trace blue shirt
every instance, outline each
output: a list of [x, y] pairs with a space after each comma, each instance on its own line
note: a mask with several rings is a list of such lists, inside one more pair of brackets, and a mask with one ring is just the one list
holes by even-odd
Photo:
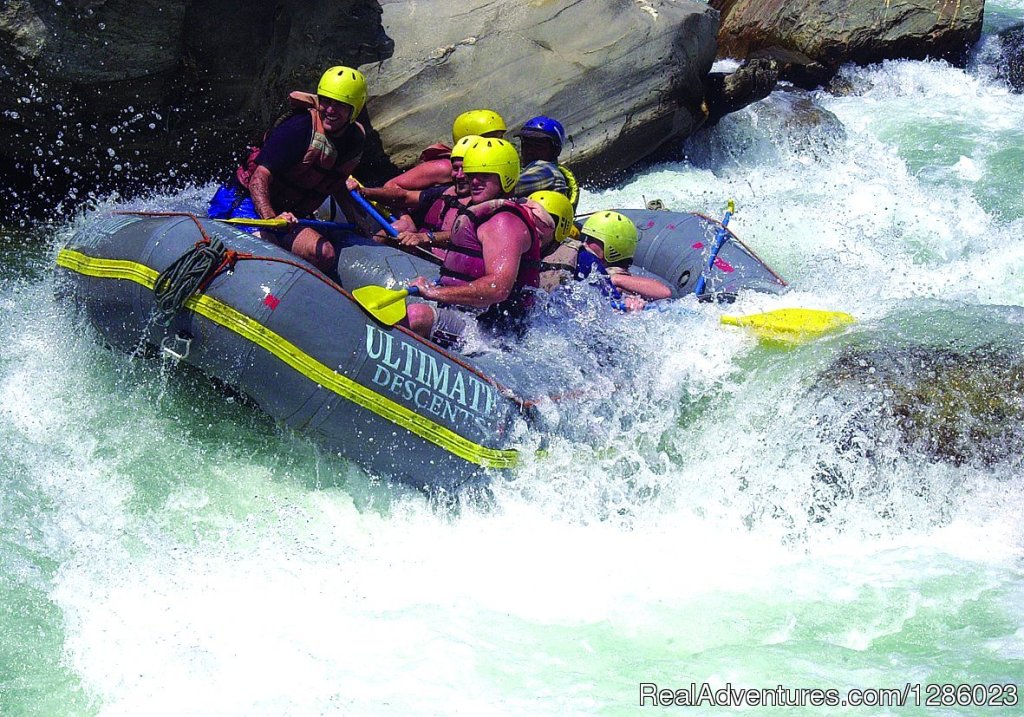
[[622, 298], [621, 294], [611, 281], [609, 274], [604, 264], [600, 259], [585, 248], [580, 248], [577, 258], [576, 280], [586, 280], [596, 270], [601, 276], [598, 284], [602, 294], [618, 299]]

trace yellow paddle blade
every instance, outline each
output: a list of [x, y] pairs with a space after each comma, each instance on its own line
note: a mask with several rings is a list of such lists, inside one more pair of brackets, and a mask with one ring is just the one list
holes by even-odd
[[407, 309], [404, 300], [410, 293], [407, 289], [393, 290], [373, 285], [369, 285], [357, 289], [352, 292], [353, 298], [372, 316], [385, 325], [394, 325], [406, 317]]
[[288, 222], [282, 219], [265, 219], [243, 218], [231, 218], [229, 219], [219, 219], [217, 220], [225, 223], [245, 226], [260, 227], [271, 229], [280, 229], [287, 228]]
[[723, 324], [743, 327], [752, 329], [759, 339], [766, 342], [784, 345], [796, 345], [839, 330], [857, 321], [852, 315], [842, 312], [834, 312], [810, 309], [791, 308], [776, 310], [764, 313], [745, 316], [722, 315], [721, 320]]

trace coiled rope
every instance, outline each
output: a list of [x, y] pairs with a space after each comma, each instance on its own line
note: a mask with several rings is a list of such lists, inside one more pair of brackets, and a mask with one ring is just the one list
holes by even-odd
[[195, 244], [193, 248], [181, 256], [158, 275], [154, 287], [155, 302], [154, 321], [166, 327], [181, 309], [189, 297], [203, 289], [208, 282], [223, 266], [234, 263], [233, 253], [226, 249], [220, 239], [207, 237]]

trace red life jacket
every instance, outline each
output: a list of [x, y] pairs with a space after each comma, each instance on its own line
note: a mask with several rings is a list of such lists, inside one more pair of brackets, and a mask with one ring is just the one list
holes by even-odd
[[436, 232], [441, 231], [450, 232], [459, 214], [459, 209], [463, 207], [455, 192], [454, 185], [446, 189], [443, 193], [428, 209], [424, 217], [420, 228]]
[[450, 159], [452, 148], [445, 144], [441, 143], [435, 143], [424, 149], [418, 157], [417, 164], [438, 159]]
[[[331, 137], [326, 134], [318, 109], [317, 95], [301, 92], [293, 92], [288, 96], [294, 113], [309, 111], [313, 122], [309, 145], [301, 161], [284, 172], [275, 174], [270, 187], [270, 201], [276, 212], [290, 211], [298, 215], [311, 215], [327, 198], [343, 190], [347, 179], [358, 164], [361, 157], [365, 130], [357, 121], [349, 125], [340, 136]], [[258, 164], [260, 149], [254, 148], [243, 165], [236, 171], [236, 177], [241, 185], [247, 189]]]
[[440, 285], [448, 286], [465, 284], [486, 275], [481, 243], [477, 235], [478, 228], [499, 212], [512, 212], [524, 222], [531, 235], [531, 245], [521, 259], [515, 287], [537, 286], [540, 252], [540, 248], [546, 236], [553, 233], [553, 224], [548, 213], [534, 201], [520, 198], [491, 200], [467, 207], [459, 207], [453, 224], [445, 261], [440, 270]]
[[554, 224], [546, 210], [534, 201], [520, 198], [490, 200], [468, 207], [459, 207], [444, 262], [440, 270], [440, 286], [462, 285], [486, 275], [482, 247], [477, 235], [478, 228], [499, 212], [512, 212], [524, 222], [531, 236], [530, 248], [520, 257], [518, 273], [510, 295], [503, 301], [493, 305], [477, 316], [479, 321], [504, 330], [513, 330], [521, 325], [533, 303], [533, 297], [526, 287], [539, 287], [539, 270], [540, 246], [554, 233]]

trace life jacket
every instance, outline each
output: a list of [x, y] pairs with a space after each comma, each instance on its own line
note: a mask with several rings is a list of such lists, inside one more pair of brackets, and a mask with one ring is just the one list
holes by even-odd
[[576, 209], [579, 201], [579, 185], [574, 175], [566, 166], [559, 164], [558, 168], [565, 178], [568, 190], [568, 197], [574, 209]]
[[575, 268], [575, 280], [587, 280], [595, 271], [604, 278], [597, 283], [603, 295], [617, 299], [621, 299], [621, 293], [611, 280], [612, 275], [629, 275], [628, 270], [622, 267], [608, 265], [583, 246], [577, 255], [577, 260]]
[[511, 212], [523, 221], [530, 233], [531, 241], [529, 249], [521, 256], [517, 277], [509, 298], [490, 307], [484, 314], [496, 317], [503, 316], [516, 320], [521, 319], [532, 304], [532, 297], [523, 289], [539, 286], [539, 269], [540, 247], [547, 237], [553, 235], [554, 226], [549, 214], [536, 202], [519, 198], [492, 200], [468, 207], [460, 207], [452, 229], [451, 239], [445, 259], [440, 271], [440, 285], [445, 286], [463, 285], [485, 275], [482, 246], [477, 235], [479, 227], [500, 212]]
[[454, 185], [445, 190], [441, 196], [429, 207], [419, 228], [435, 232], [440, 231], [451, 231], [459, 212], [458, 210], [464, 206], [456, 195]]
[[577, 269], [578, 255], [583, 246], [580, 240], [569, 239], [559, 244], [551, 251], [542, 257], [539, 267], [540, 271], [539, 282], [540, 288], [546, 291], [551, 291], [563, 283], [569, 277], [575, 275]]
[[422, 163], [439, 159], [450, 159], [452, 148], [445, 144], [441, 143], [436, 143], [429, 146], [422, 151], [418, 158], [417, 163]]
[[[344, 189], [346, 181], [360, 161], [365, 131], [358, 122], [353, 122], [338, 136], [332, 138], [326, 134], [318, 109], [317, 95], [296, 91], [288, 95], [293, 115], [305, 111], [311, 113], [312, 129], [309, 144], [301, 162], [283, 172], [275, 174], [270, 189], [270, 202], [277, 211], [290, 211], [299, 215], [311, 215], [327, 198]], [[246, 160], [236, 173], [237, 181], [247, 189], [258, 164], [260, 148], [253, 148]], [[264, 136], [264, 141], [278, 124], [288, 117], [283, 117]]]

